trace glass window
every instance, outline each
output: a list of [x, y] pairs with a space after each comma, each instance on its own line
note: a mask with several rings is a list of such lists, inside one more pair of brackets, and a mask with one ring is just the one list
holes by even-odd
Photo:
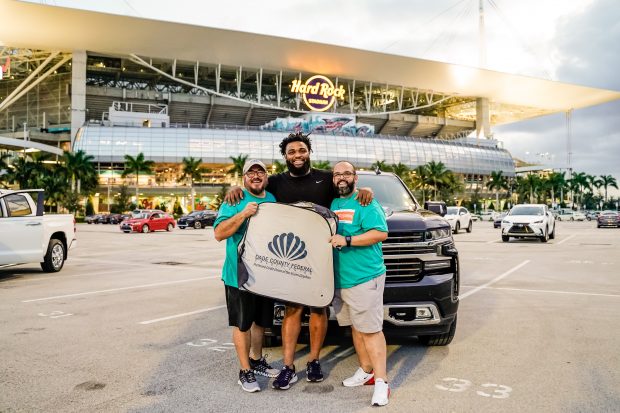
[[9, 195], [4, 198], [7, 206], [9, 216], [17, 217], [22, 216], [27, 216], [33, 214], [29, 203], [25, 196], [20, 194], [12, 194], [14, 195]]

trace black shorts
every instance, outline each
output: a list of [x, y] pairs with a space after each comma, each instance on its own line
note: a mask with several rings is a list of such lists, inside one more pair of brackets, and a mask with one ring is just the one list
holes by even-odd
[[255, 323], [259, 326], [264, 328], [272, 326], [274, 311], [273, 300], [233, 287], [225, 286], [227, 308], [228, 310], [229, 326], [238, 327], [240, 331], [244, 332], [249, 330], [252, 324]]

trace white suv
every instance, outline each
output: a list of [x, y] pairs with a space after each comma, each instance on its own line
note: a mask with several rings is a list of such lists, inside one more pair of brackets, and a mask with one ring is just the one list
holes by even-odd
[[468, 233], [472, 231], [472, 216], [466, 208], [462, 207], [448, 207], [446, 215], [444, 217], [450, 224], [454, 234], [458, 233], [460, 229], [465, 228]]
[[508, 215], [502, 221], [501, 225], [502, 239], [503, 242], [508, 242], [510, 237], [522, 238], [531, 237], [539, 238], [542, 242], [546, 242], [550, 239], [554, 239], [556, 234], [555, 227], [555, 219], [553, 215], [545, 204], [522, 204], [513, 206]]

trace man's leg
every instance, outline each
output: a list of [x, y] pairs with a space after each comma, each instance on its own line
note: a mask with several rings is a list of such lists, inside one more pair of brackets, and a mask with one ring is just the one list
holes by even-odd
[[326, 309], [320, 309], [320, 313], [318, 310], [311, 311], [309, 324], [310, 340], [310, 352], [308, 356], [308, 361], [318, 360], [320, 357], [320, 352], [323, 346], [324, 340], [326, 336], [328, 324], [328, 321]]
[[253, 323], [250, 332], [251, 345], [249, 355], [255, 360], [259, 360], [262, 356], [262, 348], [263, 342], [264, 328], [259, 326], [255, 323]]
[[373, 368], [375, 380], [382, 379], [387, 383], [387, 370], [386, 365], [387, 351], [385, 338], [383, 332], [380, 331], [375, 333], [359, 333], [363, 340], [364, 346]]
[[243, 332], [237, 327], [233, 327], [233, 342], [235, 346], [237, 354], [240, 364], [242, 370], [249, 370], [250, 368], [249, 358], [250, 342], [250, 330]]
[[357, 355], [360, 367], [367, 373], [371, 373], [373, 370], [373, 364], [366, 347], [365, 339], [364, 334], [360, 332], [351, 325], [352, 335], [354, 347]]
[[285, 316], [282, 323], [282, 340], [284, 364], [287, 366], [292, 367], [294, 363], [294, 356], [298, 338], [301, 328], [301, 319], [303, 308], [302, 306], [288, 306], [287, 304]]

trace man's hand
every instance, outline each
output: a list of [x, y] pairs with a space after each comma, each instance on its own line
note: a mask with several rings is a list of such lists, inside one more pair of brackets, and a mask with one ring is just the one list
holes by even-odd
[[232, 206], [239, 204], [240, 200], [243, 199], [243, 192], [241, 187], [237, 186], [231, 186], [224, 198], [224, 202], [225, 202]]
[[359, 201], [359, 202], [362, 206], [366, 206], [370, 204], [374, 198], [374, 194], [371, 188], [370, 187], [366, 187], [364, 188], [359, 188], [358, 191], [357, 196], [356, 194], [355, 199]]
[[344, 236], [337, 234], [336, 234], [331, 237], [329, 241], [331, 244], [333, 248], [340, 249], [345, 246], [347, 245], [346, 240]]
[[258, 203], [254, 202], [249, 202], [245, 207], [242, 212], [245, 218], [248, 218], [254, 215], [255, 215], [258, 210]]

